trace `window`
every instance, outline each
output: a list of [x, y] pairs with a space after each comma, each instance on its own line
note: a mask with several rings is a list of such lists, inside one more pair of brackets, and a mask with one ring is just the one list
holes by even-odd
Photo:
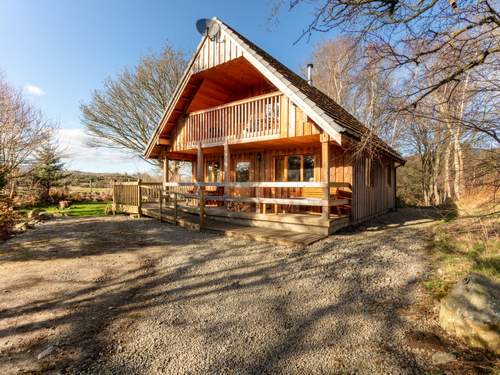
[[365, 158], [365, 185], [369, 187], [373, 187], [374, 185], [374, 175], [373, 160], [369, 158]]
[[288, 168], [287, 181], [301, 181], [301, 157], [299, 156], [289, 156], [288, 159]]
[[305, 182], [314, 182], [314, 166], [315, 168], [314, 160], [314, 156], [310, 155], [305, 155], [303, 161], [303, 178]]
[[250, 179], [250, 162], [238, 162], [236, 166], [236, 182], [248, 182]]
[[389, 163], [386, 167], [386, 172], [387, 186], [390, 187], [392, 186], [392, 169], [390, 164]]
[[208, 161], [208, 182], [217, 182], [221, 181], [221, 173], [220, 162], [218, 161]]
[[278, 157], [276, 157], [275, 162], [275, 181], [280, 182], [285, 181], [285, 158], [282, 156]]

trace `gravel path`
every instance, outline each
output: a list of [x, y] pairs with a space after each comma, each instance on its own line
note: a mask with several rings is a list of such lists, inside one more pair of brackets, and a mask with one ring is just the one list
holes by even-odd
[[52, 221], [0, 245], [0, 335], [0, 374], [49, 372], [101, 374], [307, 374], [340, 373], [379, 374], [418, 374], [441, 369], [458, 374], [465, 370], [461, 358], [442, 367], [433, 365], [431, 358], [436, 351], [449, 351], [448, 344], [436, 327], [435, 315], [420, 285], [428, 266], [425, 255], [426, 229], [433, 221], [417, 218], [412, 210], [389, 215], [365, 228], [336, 235], [303, 249], [283, 247], [185, 230], [151, 220], [111, 217]]

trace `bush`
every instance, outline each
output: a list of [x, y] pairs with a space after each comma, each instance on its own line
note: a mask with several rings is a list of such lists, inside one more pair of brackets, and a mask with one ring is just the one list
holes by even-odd
[[0, 201], [0, 240], [4, 240], [9, 237], [11, 233], [15, 223], [15, 214], [13, 208], [12, 202], [8, 199], [4, 199]]

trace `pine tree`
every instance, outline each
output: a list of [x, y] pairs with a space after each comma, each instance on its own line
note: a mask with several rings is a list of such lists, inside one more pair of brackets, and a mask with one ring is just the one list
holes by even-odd
[[41, 202], [48, 202], [50, 199], [50, 189], [53, 187], [58, 185], [58, 182], [68, 177], [71, 175], [64, 172], [65, 165], [60, 154], [58, 147], [50, 142], [46, 142], [38, 151], [36, 157], [36, 164], [32, 174], [35, 184], [38, 188], [39, 194], [39, 198]]

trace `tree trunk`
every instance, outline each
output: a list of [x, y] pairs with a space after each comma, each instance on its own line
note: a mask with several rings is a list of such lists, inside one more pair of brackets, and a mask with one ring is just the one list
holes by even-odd
[[461, 158], [462, 160], [462, 152], [460, 140], [460, 130], [457, 128], [454, 133], [454, 173], [455, 171], [454, 188], [455, 196], [457, 200], [461, 198], [462, 194], [462, 183], [463, 185]]
[[450, 162], [451, 149], [452, 145], [450, 140], [447, 144], [443, 162], [444, 171], [443, 174], [444, 184], [443, 201], [445, 201], [451, 198], [450, 174], [449, 164]]

